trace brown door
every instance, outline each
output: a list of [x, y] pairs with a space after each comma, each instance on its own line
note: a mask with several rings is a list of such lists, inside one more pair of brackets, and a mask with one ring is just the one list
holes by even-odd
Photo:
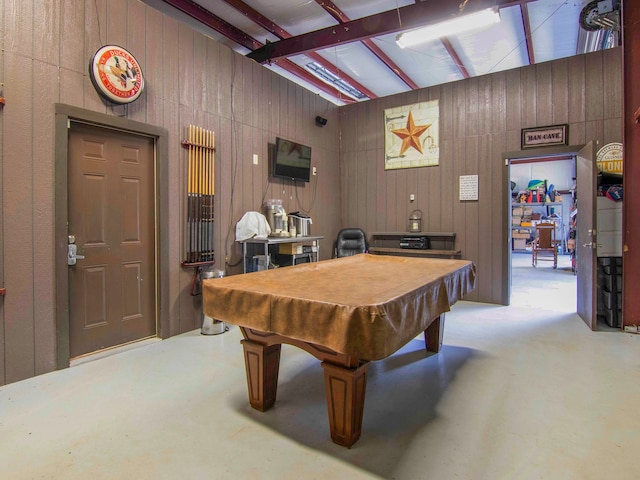
[[70, 129], [68, 175], [68, 203], [69, 235], [75, 236], [78, 255], [86, 257], [69, 268], [70, 341], [70, 356], [73, 357], [156, 335], [155, 213], [154, 202], [154, 142], [152, 138], [81, 124], [73, 123]]
[[576, 251], [577, 269], [577, 312], [591, 330], [595, 330], [597, 325], [596, 284], [596, 245], [597, 241], [595, 204], [596, 200], [596, 176], [594, 147], [593, 142], [589, 142], [578, 154], [576, 160], [577, 167], [576, 171], [577, 177], [576, 181], [577, 199]]

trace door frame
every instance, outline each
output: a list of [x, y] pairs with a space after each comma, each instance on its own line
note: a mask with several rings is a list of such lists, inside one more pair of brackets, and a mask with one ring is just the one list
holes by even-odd
[[56, 333], [56, 369], [69, 368], [70, 358], [70, 347], [69, 284], [67, 258], [68, 212], [68, 132], [71, 120], [107, 129], [115, 129], [128, 133], [148, 136], [154, 138], [155, 162], [155, 183], [156, 233], [156, 318], [159, 338], [166, 338], [170, 337], [168, 282], [162, 280], [169, 278], [169, 256], [168, 243], [169, 237], [168, 206], [168, 133], [166, 129], [120, 117], [113, 116], [63, 104], [55, 104], [55, 225], [55, 238], [54, 253], [55, 257], [56, 301], [55, 317]]
[[504, 227], [503, 230], [503, 254], [502, 261], [503, 269], [502, 276], [503, 280], [501, 301], [503, 305], [510, 305], [512, 280], [510, 235], [511, 229], [511, 199], [510, 176], [510, 169], [511, 161], [528, 158], [541, 158], [565, 155], [570, 155], [577, 156], [578, 152], [587, 144], [581, 145], [572, 145], [552, 148], [548, 147], [532, 148], [534, 149], [512, 151], [503, 153], [503, 157], [504, 161], [502, 198], [504, 203], [502, 223]]

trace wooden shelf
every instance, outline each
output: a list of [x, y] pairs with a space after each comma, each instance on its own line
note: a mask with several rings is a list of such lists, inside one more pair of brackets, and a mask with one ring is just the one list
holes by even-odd
[[451, 250], [421, 249], [398, 248], [386, 247], [370, 247], [369, 252], [373, 254], [384, 255], [418, 256], [422, 257], [441, 258], [447, 258], [452, 259], [461, 258], [461, 251]]
[[[456, 259], [461, 258], [461, 250], [455, 250], [455, 238], [456, 234], [453, 232], [374, 232], [370, 235], [369, 248], [369, 252], [373, 254], [384, 255], [393, 255], [413, 257], [443, 258]], [[408, 237], [412, 238], [423, 237], [428, 238], [429, 249], [400, 248], [400, 243], [402, 239]]]
[[435, 237], [448, 238], [455, 239], [456, 234], [452, 232], [374, 232], [370, 234], [372, 238], [377, 237], [421, 237], [423, 236], [432, 238]]
[[559, 206], [564, 205], [564, 202], [537, 202], [535, 203], [512, 203], [512, 208], [530, 206]]

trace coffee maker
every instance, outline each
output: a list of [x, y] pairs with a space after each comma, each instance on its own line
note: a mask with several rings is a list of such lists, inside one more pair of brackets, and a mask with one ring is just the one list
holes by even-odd
[[289, 235], [286, 212], [282, 204], [282, 199], [269, 199], [265, 201], [264, 207], [266, 218], [271, 230], [270, 236], [275, 237], [288, 237]]

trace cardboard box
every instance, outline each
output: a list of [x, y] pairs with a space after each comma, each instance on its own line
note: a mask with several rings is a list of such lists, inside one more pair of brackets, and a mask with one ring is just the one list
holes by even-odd
[[512, 238], [517, 239], [525, 239], [525, 240], [529, 238], [529, 233], [525, 233], [513, 232], [512, 234]]
[[526, 239], [522, 238], [514, 238], [513, 241], [513, 250], [522, 250], [526, 249]]
[[279, 245], [279, 253], [282, 254], [292, 255], [297, 254], [303, 254], [303, 247], [302, 243], [284, 243]]

